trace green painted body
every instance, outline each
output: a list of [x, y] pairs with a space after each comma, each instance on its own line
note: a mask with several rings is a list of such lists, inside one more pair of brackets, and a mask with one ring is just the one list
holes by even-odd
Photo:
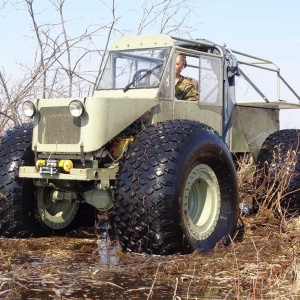
[[[34, 166], [20, 167], [20, 177], [43, 179], [53, 179], [89, 181], [94, 180], [110, 187], [110, 180], [115, 178], [118, 168], [117, 162], [106, 168], [97, 164], [97, 154], [103, 147], [144, 114], [149, 112], [149, 119], [142, 125], [146, 127], [157, 122], [175, 119], [186, 119], [198, 121], [207, 124], [215, 129], [220, 135], [228, 146], [231, 152], [245, 152], [251, 150], [255, 159], [263, 142], [270, 133], [281, 129], [280, 109], [300, 109], [300, 105], [281, 103], [265, 103], [261, 100], [256, 103], [238, 104], [235, 98], [235, 83], [234, 78], [237, 74], [229, 75], [226, 71], [229, 65], [234, 59], [229, 55], [233, 53], [216, 44], [203, 40], [196, 41], [173, 38], [166, 35], [156, 35], [152, 36], [124, 37], [119, 39], [112, 45], [111, 53], [124, 57], [132, 50], [137, 50], [135, 57], [137, 62], [144, 49], [160, 50], [165, 48], [169, 56], [163, 60], [159, 55], [147, 58], [149, 64], [156, 61], [156, 69], [160, 59], [163, 65], [163, 69], [157, 78], [158, 84], [145, 87], [134, 85], [123, 91], [125, 86], [117, 87], [113, 86], [123, 74], [116, 75], [117, 69], [112, 71], [118, 59], [111, 59], [107, 64], [111, 71], [109, 80], [113, 82], [109, 88], [101, 87], [95, 91], [93, 97], [81, 98], [39, 99], [37, 103], [38, 114], [34, 118], [34, 125], [32, 147], [37, 159], [45, 159], [49, 157], [57, 159], [71, 159], [79, 162], [69, 174], [62, 173], [54, 175], [40, 174]], [[184, 101], [175, 99], [173, 88], [169, 88], [165, 94], [161, 93], [164, 80], [168, 76], [169, 86], [174, 87], [175, 83], [175, 72], [174, 68], [176, 57], [180, 52], [193, 57], [198, 63], [189, 65], [199, 83], [200, 101]], [[75, 99], [81, 100], [85, 107], [85, 111], [81, 118], [72, 117], [68, 111], [68, 104]]]

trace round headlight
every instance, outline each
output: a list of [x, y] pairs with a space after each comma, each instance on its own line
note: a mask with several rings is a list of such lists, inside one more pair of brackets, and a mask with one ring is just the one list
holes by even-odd
[[72, 116], [77, 117], [81, 117], [83, 114], [85, 110], [84, 105], [81, 101], [77, 100], [72, 100], [69, 105], [69, 110]]
[[36, 113], [36, 109], [35, 104], [31, 101], [25, 101], [23, 104], [23, 110], [24, 114], [28, 117], [33, 117]]

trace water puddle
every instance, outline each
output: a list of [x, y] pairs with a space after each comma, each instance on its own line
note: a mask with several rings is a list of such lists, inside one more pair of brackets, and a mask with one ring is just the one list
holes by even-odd
[[85, 230], [68, 237], [57, 237], [26, 239], [0, 239], [0, 299], [107, 299], [153, 299], [157, 300], [204, 299], [234, 299], [246, 297], [253, 299], [260, 297], [272, 299], [286, 294], [288, 299], [297, 299], [292, 297], [297, 291], [295, 287], [300, 287], [300, 278], [294, 274], [300, 274], [297, 258], [300, 254], [299, 247], [299, 235], [293, 231], [293, 235], [278, 237], [278, 229], [262, 224], [255, 227], [248, 226], [246, 237], [242, 242], [204, 254], [194, 253], [190, 255], [157, 256], [122, 252], [117, 241], [110, 241], [105, 234], [96, 236], [93, 229]]
[[101, 239], [93, 238], [52, 237], [50, 238], [26, 239], [4, 239], [0, 240], [1, 251], [0, 298], [7, 299], [173, 299], [174, 294], [178, 296], [181, 292], [178, 287], [184, 285], [190, 281], [188, 275], [177, 279], [177, 290], [175, 289], [176, 282], [173, 277], [177, 272], [172, 264], [174, 259], [181, 260], [173, 256], [166, 257], [129, 253], [122, 253], [117, 242], [111, 242], [105, 238]]

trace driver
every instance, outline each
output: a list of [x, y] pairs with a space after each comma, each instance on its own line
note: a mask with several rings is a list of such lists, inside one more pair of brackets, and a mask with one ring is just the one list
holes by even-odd
[[[186, 77], [181, 75], [180, 73], [186, 66], [186, 56], [182, 54], [179, 54], [176, 59], [175, 72], [176, 76], [175, 81], [175, 96], [177, 100], [198, 101], [199, 99], [199, 95], [198, 90], [194, 83], [193, 82], [192, 78]], [[148, 121], [150, 116], [149, 112], [147, 112], [140, 117], [140, 121], [144, 123]]]
[[197, 89], [192, 81], [192, 79], [187, 77], [182, 76], [180, 73], [186, 66], [186, 56], [181, 54], [179, 54], [176, 59], [176, 64], [175, 68], [176, 72], [175, 85], [175, 95], [176, 99], [181, 100], [198, 101], [199, 97], [199, 94]]

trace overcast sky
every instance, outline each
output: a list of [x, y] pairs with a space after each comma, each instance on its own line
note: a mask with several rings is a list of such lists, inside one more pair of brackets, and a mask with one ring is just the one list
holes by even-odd
[[[249, 1], [241, 0], [216, 0], [212, 1], [200, 0], [194, 1], [195, 5], [189, 23], [197, 29], [191, 33], [193, 38], [204, 38], [220, 44], [226, 44], [228, 48], [244, 52], [273, 61], [280, 67], [282, 75], [300, 95], [299, 73], [300, 67], [300, 0], [253, 0]], [[7, 73], [18, 71], [14, 68], [17, 62], [28, 62], [33, 53], [33, 46], [28, 38], [30, 34], [30, 20], [26, 12], [6, 4], [4, 9], [0, 10], [1, 40], [0, 55], [1, 59], [0, 64]], [[75, 0], [66, 0], [65, 18], [73, 21], [69, 23], [75, 28], [82, 28], [88, 24], [97, 23], [100, 19], [105, 21], [107, 14], [107, 10], [101, 9], [98, 0], [79, 1]], [[116, 15], [122, 17], [119, 21], [119, 26], [125, 28], [131, 28], [137, 15], [137, 7], [144, 1], [128, 0], [120, 0], [117, 9]], [[49, 0], [39, 0], [40, 17], [46, 22], [53, 19], [54, 13], [53, 9], [46, 8]], [[147, 30], [148, 35], [156, 33], [157, 28], [152, 27]], [[103, 1], [110, 5], [111, 1]], [[100, 49], [104, 45], [99, 45]]]

